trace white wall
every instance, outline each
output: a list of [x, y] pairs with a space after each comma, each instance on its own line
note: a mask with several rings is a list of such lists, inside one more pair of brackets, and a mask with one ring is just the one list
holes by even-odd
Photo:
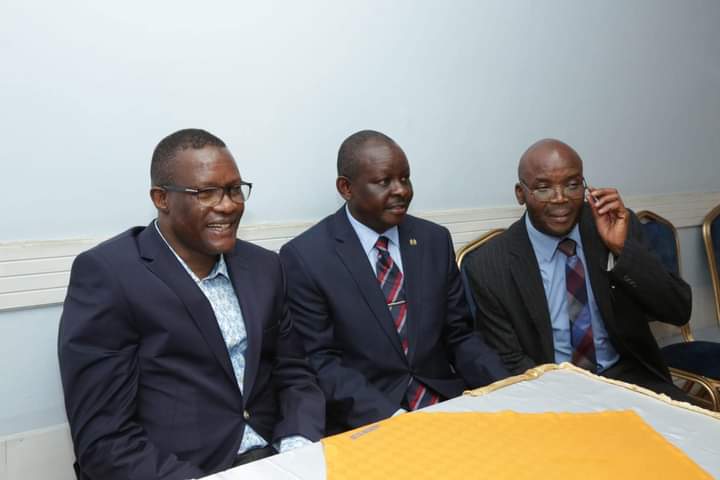
[[574, 145], [586, 160], [588, 177], [594, 184], [614, 184], [627, 194], [717, 189], [720, 111], [720, 4], [714, 0], [514, 1], [325, 1], [199, 2], [168, 0], [115, 2], [4, 0], [0, 6], [0, 128], [4, 140], [1, 154], [4, 182], [0, 195], [3, 219], [0, 241], [108, 235], [151, 219], [148, 172], [151, 152], [161, 137], [181, 127], [200, 126], [217, 133], [230, 144], [245, 177], [257, 183], [245, 223], [319, 219], [339, 204], [333, 183], [336, 148], [347, 134], [364, 127], [379, 129], [395, 137], [409, 155], [417, 192], [414, 207], [422, 210], [510, 204], [516, 158], [531, 141], [554, 135]]
[[[709, 0], [651, 0], [580, 2], [575, 0], [459, 1], [225, 1], [197, 2], [169, 0], [110, 2], [3, 0], [0, 4], [0, 161], [2, 176], [0, 242], [106, 236], [153, 218], [148, 195], [150, 154], [161, 137], [188, 125], [210, 129], [230, 144], [244, 177], [256, 183], [244, 223], [318, 220], [340, 204], [334, 189], [334, 160], [340, 141], [361, 127], [379, 129], [393, 136], [409, 154], [416, 191], [415, 211], [510, 205], [517, 158], [528, 144], [541, 137], [556, 136], [573, 144], [585, 159], [587, 178], [595, 185], [617, 185], [625, 195], [715, 191], [720, 190], [720, 2]], [[0, 434], [62, 422], [62, 404], [54, 352], [59, 306], [0, 313]], [[691, 260], [684, 272], [704, 300], [695, 309], [708, 310], [707, 280], [696, 229], [688, 229], [681, 238]]]
[[0, 378], [0, 437], [11, 434], [58, 424], [66, 421], [57, 360], [57, 330], [61, 307], [56, 306], [0, 313], [0, 363], [2, 371]]

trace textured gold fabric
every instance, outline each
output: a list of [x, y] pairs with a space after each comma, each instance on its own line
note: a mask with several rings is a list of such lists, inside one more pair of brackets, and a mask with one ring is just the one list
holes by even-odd
[[485, 478], [492, 479], [652, 479], [664, 478], [690, 480], [712, 478], [681, 451], [667, 441], [631, 410], [584, 413], [519, 413], [507, 411], [492, 413], [415, 413], [402, 415], [362, 428], [324, 439], [323, 443], [329, 480], [378, 479], [386, 480], [451, 479]]

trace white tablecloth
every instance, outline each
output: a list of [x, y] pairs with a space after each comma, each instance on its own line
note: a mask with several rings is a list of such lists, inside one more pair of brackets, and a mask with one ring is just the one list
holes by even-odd
[[[645, 395], [624, 387], [609, 383], [600, 378], [578, 372], [570, 367], [546, 371], [535, 378], [499, 388], [481, 396], [462, 396], [425, 409], [422, 411], [469, 412], [489, 412], [507, 410], [522, 412], [583, 412], [632, 409], [669, 441], [682, 450], [699, 465], [715, 477], [720, 478], [720, 415], [711, 416], [698, 409], [686, 409], [654, 396]], [[208, 480], [239, 480], [252, 479], [286, 480], [290, 479], [317, 480], [325, 479], [326, 475], [322, 444], [316, 443], [299, 449], [245, 465], [207, 477]]]

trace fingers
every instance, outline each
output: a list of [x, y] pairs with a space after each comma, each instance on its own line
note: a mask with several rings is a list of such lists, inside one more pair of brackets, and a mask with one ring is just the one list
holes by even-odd
[[600, 215], [604, 215], [610, 213], [616, 214], [619, 216], [623, 216], [626, 211], [624, 204], [617, 189], [611, 188], [596, 188], [588, 187], [588, 201], [593, 209], [593, 211]]

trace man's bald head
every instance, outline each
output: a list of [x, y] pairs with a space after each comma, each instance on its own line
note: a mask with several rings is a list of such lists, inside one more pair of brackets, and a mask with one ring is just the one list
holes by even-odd
[[562, 237], [568, 234], [579, 220], [583, 204], [584, 184], [582, 162], [577, 152], [565, 143], [555, 139], [543, 139], [533, 144], [523, 153], [518, 166], [519, 181], [515, 186], [515, 193], [519, 204], [526, 206], [528, 215], [534, 227], [542, 232], [555, 237]]
[[536, 171], [539, 167], [542, 169], [549, 167], [551, 163], [556, 162], [561, 158], [572, 162], [577, 164], [582, 172], [582, 160], [576, 151], [571, 147], [558, 139], [546, 138], [533, 143], [522, 155], [518, 165], [518, 178], [527, 182], [527, 178], [530, 173]]

